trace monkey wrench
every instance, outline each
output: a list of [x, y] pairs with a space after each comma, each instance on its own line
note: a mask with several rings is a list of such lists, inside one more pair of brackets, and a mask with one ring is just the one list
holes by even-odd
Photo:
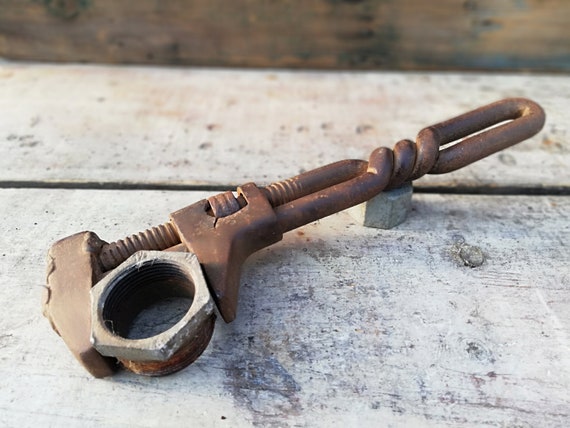
[[[81, 232], [56, 242], [49, 251], [44, 314], [78, 360], [96, 377], [109, 376], [120, 365], [139, 374], [158, 375], [172, 373], [189, 365], [204, 351], [213, 333], [216, 307], [224, 322], [232, 322], [236, 316], [241, 267], [250, 254], [281, 240], [284, 233], [370, 199], [384, 190], [394, 188], [428, 174], [440, 174], [454, 171], [533, 136], [543, 127], [545, 116], [541, 107], [528, 99], [514, 98], [499, 101], [421, 130], [415, 141], [401, 140], [391, 149], [382, 146], [373, 151], [368, 160], [343, 160], [264, 187], [249, 183], [239, 186], [236, 193], [228, 191], [197, 202], [171, 214], [168, 222], [112, 243], [103, 242], [94, 232]], [[150, 337], [130, 339], [128, 333], [133, 320], [141, 311], [160, 300], [169, 297], [191, 299], [192, 303], [185, 315], [166, 331]]]

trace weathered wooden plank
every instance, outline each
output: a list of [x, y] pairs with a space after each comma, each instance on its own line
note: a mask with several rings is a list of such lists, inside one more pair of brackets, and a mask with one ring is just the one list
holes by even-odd
[[151, 0], [124, 1], [100, 0], [33, 1], [1, 0], [0, 5], [0, 56], [16, 59], [58, 61], [83, 61], [96, 62], [281, 67], [397, 69], [495, 69], [570, 70], [570, 32], [567, 25], [570, 4], [563, 0], [492, 1], [488, 0], [441, 0], [437, 2], [366, 0], [359, 1], [313, 0], [298, 2], [270, 2], [263, 0], [232, 1], [216, 0], [173, 0], [158, 2]]
[[6, 63], [0, 69], [0, 181], [128, 182], [132, 183], [236, 185], [249, 181], [265, 183], [345, 158], [367, 158], [372, 149], [380, 145], [391, 146], [401, 138], [413, 138], [421, 128], [487, 103], [509, 96], [530, 97], [544, 106], [548, 117], [544, 130], [531, 140], [453, 174], [427, 177], [418, 182], [417, 186], [508, 187], [570, 187], [570, 157], [567, 112], [570, 107], [570, 78], [566, 76], [534, 75], [347, 73], [252, 71], [198, 69], [122, 68], [115, 67], [28, 65]]
[[[284, 241], [255, 255], [244, 268], [238, 320], [226, 326], [220, 321], [209, 349], [193, 366], [171, 377], [149, 379], [123, 373], [111, 380], [93, 380], [79, 367], [40, 314], [40, 295], [44, 281], [45, 253], [52, 240], [89, 228], [109, 240], [166, 220], [167, 213], [204, 196], [200, 193], [186, 192], [55, 190], [0, 190], [0, 206], [3, 214], [0, 226], [0, 349], [0, 425], [102, 426], [119, 425], [164, 426], [194, 425], [199, 426], [327, 426], [338, 425], [381, 426], [569, 426], [570, 357], [568, 338], [570, 326], [569, 214], [570, 200], [566, 197], [416, 195], [409, 221], [390, 231], [370, 230], [354, 224], [347, 213], [341, 213], [287, 235]], [[485, 255], [483, 265], [471, 269], [465, 263], [474, 263], [475, 246]]]

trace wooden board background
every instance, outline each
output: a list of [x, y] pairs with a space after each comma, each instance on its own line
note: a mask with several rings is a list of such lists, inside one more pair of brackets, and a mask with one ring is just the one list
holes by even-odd
[[570, 71], [570, 29], [567, 24], [570, 13], [570, 3], [564, 0], [442, 0], [435, 2], [412, 0], [315, 0], [293, 1], [243, 0], [234, 1], [216, 0], [119, 1], [109, 0], [0, 0], [0, 56], [13, 59], [85, 62], [230, 66], [372, 69], [460, 69]]
[[116, 187], [135, 186], [195, 189], [200, 186], [232, 187], [251, 181], [267, 184], [345, 158], [366, 159], [374, 148], [383, 145], [391, 147], [402, 138], [413, 138], [424, 127], [504, 97], [528, 97], [540, 103], [546, 111], [547, 121], [543, 130], [532, 139], [452, 174], [425, 177], [415, 182], [417, 188], [453, 189], [474, 192], [506, 191], [567, 192], [570, 187], [568, 110], [570, 79], [564, 76], [456, 74], [438, 73], [347, 73], [102, 67], [5, 64], [0, 69], [0, 144], [11, 156], [0, 157], [0, 184], [4, 186], [27, 186]]
[[[213, 341], [196, 363], [180, 373], [165, 378], [143, 378], [124, 372], [108, 380], [94, 380], [80, 367], [41, 315], [40, 305], [47, 247], [51, 241], [83, 229], [92, 229], [108, 240], [166, 220], [167, 213], [203, 197], [207, 193], [187, 192], [3, 189], [0, 193], [4, 221], [0, 224], [0, 300], [3, 315], [0, 319], [0, 425], [5, 426], [252, 426], [527, 426], [567, 427], [570, 420], [570, 358], [568, 336], [570, 326], [569, 197], [415, 195], [413, 212], [404, 224], [390, 231], [366, 229], [356, 223], [344, 212], [286, 235], [284, 241], [253, 256], [245, 266], [237, 319], [231, 325], [218, 321]], [[463, 244], [479, 247], [487, 258], [481, 268], [468, 268], [458, 254]]]
[[[476, 74], [287, 72], [127, 67], [27, 65], [7, 63], [0, 66], [0, 374], [0, 426], [205, 426], [323, 426], [566, 427], [570, 425], [570, 217], [568, 139], [569, 77]], [[79, 366], [41, 314], [46, 252], [53, 241], [82, 230], [92, 230], [109, 241], [166, 221], [169, 213], [208, 195], [203, 186], [224, 187], [252, 180], [265, 182], [346, 157], [365, 157], [374, 146], [413, 136], [421, 127], [507, 95], [533, 97], [545, 107], [549, 118], [545, 129], [530, 141], [456, 173], [419, 182], [408, 221], [389, 232], [363, 228], [345, 211], [287, 234], [282, 242], [256, 254], [245, 263], [237, 320], [229, 325], [218, 321], [211, 345], [195, 364], [171, 377], [144, 378], [123, 372], [110, 379], [94, 380]], [[484, 256], [483, 265], [470, 269], [464, 250], [476, 247]], [[467, 188], [490, 194], [497, 190], [510, 195], [465, 194]], [[430, 187], [435, 194], [420, 193]]]

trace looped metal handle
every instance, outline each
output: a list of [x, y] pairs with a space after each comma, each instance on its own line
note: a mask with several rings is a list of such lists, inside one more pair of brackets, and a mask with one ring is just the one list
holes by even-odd
[[[542, 128], [545, 120], [545, 113], [538, 104], [524, 98], [510, 98], [493, 103], [440, 123], [428, 127], [419, 132], [415, 143], [409, 140], [402, 140], [396, 144], [393, 150], [383, 147], [376, 149], [371, 155], [369, 161], [347, 160], [328, 165], [271, 185], [262, 190], [276, 213], [280, 230], [282, 233], [365, 201], [387, 188], [394, 188], [405, 182], [414, 180], [428, 173], [439, 174], [454, 171], [533, 136]], [[215, 216], [220, 218], [235, 213], [246, 202], [227, 204], [226, 194], [208, 199]], [[445, 149], [439, 148], [459, 140], [459, 142]]]
[[418, 134], [416, 142], [420, 146], [438, 144], [440, 147], [464, 138], [456, 144], [439, 151], [436, 163], [427, 173], [433, 174], [440, 174], [454, 171], [529, 138], [536, 134], [543, 127], [545, 120], [545, 114], [542, 108], [533, 101], [522, 98], [510, 98], [493, 103], [424, 129]]
[[[542, 128], [545, 118], [544, 112], [538, 104], [526, 99], [513, 98], [499, 101], [423, 129], [418, 135], [415, 144], [408, 140], [399, 141], [392, 151], [383, 146], [372, 153], [368, 163], [361, 161], [347, 160], [304, 173], [291, 179], [269, 186], [265, 190], [271, 203], [275, 208], [281, 232], [287, 231], [365, 201], [387, 188], [394, 188], [405, 182], [414, 180], [427, 173], [436, 174], [451, 172], [522, 141], [534, 135]], [[440, 147], [458, 140], [456, 144], [440, 151]]]

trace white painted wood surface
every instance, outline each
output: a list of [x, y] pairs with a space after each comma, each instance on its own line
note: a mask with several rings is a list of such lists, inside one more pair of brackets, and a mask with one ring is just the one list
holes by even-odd
[[[454, 174], [423, 179], [423, 186], [502, 187], [556, 188], [570, 186], [568, 123], [570, 77], [546, 76], [414, 73], [336, 73], [59, 66], [3, 63], [0, 72], [0, 214], [0, 426], [503, 426], [507, 427], [570, 426], [570, 199], [566, 196], [519, 196], [414, 195], [412, 212], [407, 222], [388, 232], [362, 228], [345, 211], [287, 235], [282, 242], [251, 257], [244, 270], [238, 317], [231, 325], [218, 321], [212, 344], [195, 364], [174, 376], [146, 379], [124, 372], [104, 381], [91, 378], [76, 362], [41, 314], [40, 300], [45, 280], [45, 255], [52, 241], [82, 230], [92, 230], [109, 241], [167, 220], [169, 213], [212, 193], [171, 191], [28, 189], [5, 188], [23, 185], [113, 183], [228, 185], [249, 181], [266, 182], [347, 157], [365, 158], [376, 144], [390, 145], [430, 124], [505, 96], [527, 96], [543, 104], [549, 118], [545, 129], [532, 140]], [[470, 268], [469, 250], [486, 258], [481, 266]]]
[[[0, 426], [250, 426], [568, 426], [570, 419], [570, 358], [568, 336], [570, 329], [570, 248], [569, 197], [415, 195], [410, 219], [390, 232], [358, 227], [346, 211], [286, 235], [284, 241], [251, 257], [243, 275], [238, 318], [228, 326], [219, 320], [211, 346], [195, 364], [171, 377], [146, 379], [125, 372], [106, 380], [93, 380], [77, 363], [40, 314], [40, 300], [45, 269], [44, 256], [51, 241], [88, 228], [111, 240], [165, 220], [169, 212], [203, 197], [205, 193], [185, 192], [1, 189], [0, 205], [5, 213], [0, 228], [0, 299], [3, 315], [0, 319]], [[458, 252], [466, 245], [479, 247], [486, 257], [482, 267], [467, 268]]]
[[146, 68], [138, 67], [28, 65], [6, 63], [0, 65], [0, 148], [11, 155], [0, 157], [0, 181], [134, 182], [180, 184], [235, 185], [250, 181], [264, 183], [292, 176], [302, 171], [345, 158], [366, 158], [379, 145], [393, 146], [401, 138], [413, 138], [424, 127], [504, 97], [528, 97], [540, 103], [546, 111], [548, 119], [544, 131], [529, 141], [453, 174], [427, 177], [417, 182], [416, 186], [513, 187], [532, 187], [570, 186], [570, 159], [568, 117], [570, 77], [559, 75], [528, 75], [421, 73], [349, 73]]

